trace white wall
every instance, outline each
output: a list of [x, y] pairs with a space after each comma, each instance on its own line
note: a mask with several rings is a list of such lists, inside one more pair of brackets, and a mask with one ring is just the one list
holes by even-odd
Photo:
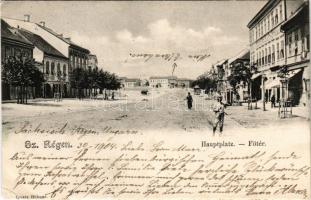
[[39, 49], [36, 47], [35, 47], [33, 51], [33, 58], [34, 58], [36, 62], [42, 63], [43, 61], [44, 56], [44, 52]]

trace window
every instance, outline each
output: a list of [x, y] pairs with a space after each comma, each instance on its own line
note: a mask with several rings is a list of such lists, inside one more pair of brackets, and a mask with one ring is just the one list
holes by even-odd
[[279, 24], [278, 23], [278, 9], [276, 9], [275, 20], [275, 25]]
[[268, 52], [268, 63], [271, 63], [271, 47], [269, 47]]
[[67, 75], [66, 70], [66, 64], [64, 64], [63, 67], [63, 75], [66, 76]]
[[268, 60], [267, 48], [265, 48], [265, 62], [264, 60], [265, 64], [267, 64]]
[[6, 47], [5, 50], [5, 57], [8, 58], [8, 57], [12, 56], [12, 49], [10, 47]]
[[281, 53], [280, 57], [283, 58], [284, 58], [284, 40], [282, 40], [281, 43], [281, 48], [280, 55]]
[[275, 27], [274, 26], [274, 15], [272, 10], [271, 17], [271, 23], [272, 27], [271, 28]]
[[298, 28], [295, 32], [294, 39], [295, 37], [295, 41], [296, 43], [299, 39], [299, 30]]
[[292, 37], [291, 33], [289, 33], [288, 38], [288, 43], [291, 44], [292, 42]]
[[266, 18], [264, 21], [264, 35], [267, 31], [267, 27], [265, 26], [267, 26], [266, 22]]
[[57, 75], [61, 75], [60, 64], [58, 62], [57, 67]]
[[262, 65], [264, 65], [265, 64], [264, 59], [264, 50], [262, 50]]
[[270, 29], [270, 14], [267, 19], [268, 28], [268, 32]]
[[281, 59], [280, 58], [279, 45], [279, 43], [277, 43], [277, 60]]
[[51, 64], [51, 74], [54, 75], [55, 73], [55, 65], [53, 61]]
[[279, 10], [280, 8], [280, 21], [284, 20], [283, 19], [282, 5], [281, 3]]
[[47, 61], [46, 64], [46, 74], [49, 74], [50, 72], [50, 68], [49, 61]]
[[21, 50], [19, 49], [15, 49], [15, 57], [21, 58], [19, 57], [21, 57]]
[[24, 50], [23, 52], [23, 56], [26, 58], [29, 58], [30, 56], [30, 52], [29, 54], [28, 50]]
[[275, 45], [272, 45], [272, 63], [276, 62], [275, 61]]

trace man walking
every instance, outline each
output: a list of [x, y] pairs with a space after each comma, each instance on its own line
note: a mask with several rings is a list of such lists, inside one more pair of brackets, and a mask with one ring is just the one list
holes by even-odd
[[214, 106], [213, 110], [215, 114], [215, 116], [213, 128], [213, 135], [214, 137], [217, 127], [218, 125], [220, 130], [220, 135], [221, 135], [223, 130], [224, 120], [225, 110], [224, 112], [225, 106], [223, 102], [222, 103], [222, 98], [220, 95], [217, 99], [217, 103]]
[[188, 109], [191, 110], [192, 106], [192, 104], [193, 100], [191, 95], [189, 91], [188, 94], [188, 95], [186, 99], [187, 99], [187, 101]]

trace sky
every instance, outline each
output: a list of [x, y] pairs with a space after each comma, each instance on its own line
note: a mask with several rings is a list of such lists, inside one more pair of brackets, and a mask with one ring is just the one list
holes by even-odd
[[[153, 2], [149, 1], [137, 2], [124, 1], [120, 2], [108, 1], [101, 2], [97, 1], [81, 1], [77, 2], [71, 1], [66, 2], [62, 1], [50, 2], [45, 1], [35, 2], [1, 2], [1, 16], [18, 19], [23, 19], [25, 14], [31, 14], [30, 21], [35, 22], [45, 21], [46, 26], [67, 37], [71, 37], [72, 41], [90, 50], [92, 54], [96, 54], [98, 59], [99, 67], [118, 75], [133, 78], [147, 78], [151, 76], [165, 76], [172, 75], [173, 63], [177, 65], [173, 74], [181, 78], [189, 78], [193, 79], [209, 70], [212, 65], [221, 60], [235, 56], [248, 47], [249, 38], [247, 24], [267, 1], [260, 0], [256, 1], [199, 1], [189, 2], [165, 1]], [[140, 57], [134, 57], [133, 54], [147, 54], [153, 55], [161, 54], [181, 54], [177, 60], [167, 60], [154, 56], [147, 61]], [[196, 61], [189, 57], [194, 55], [209, 55], [201, 61]]]

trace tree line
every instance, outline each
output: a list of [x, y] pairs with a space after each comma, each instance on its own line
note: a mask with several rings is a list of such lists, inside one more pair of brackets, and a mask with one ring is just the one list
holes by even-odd
[[[46, 80], [43, 73], [36, 67], [34, 59], [28, 59], [24, 57], [13, 57], [13, 56], [6, 59], [2, 62], [1, 69], [1, 74], [2, 84], [10, 87], [14, 87], [17, 92], [17, 104], [27, 104], [29, 93], [29, 88], [34, 88], [38, 91], [41, 91], [42, 85]], [[99, 89], [100, 94], [104, 89], [113, 90], [119, 89], [122, 86], [115, 74], [96, 68], [92, 69], [76, 68], [69, 74], [69, 81], [71, 88], [78, 90], [74, 95], [80, 98], [84, 97], [83, 90], [88, 90], [89, 95], [94, 94], [96, 95]]]
[[12, 86], [16, 89], [17, 93], [17, 104], [27, 104], [29, 93], [29, 88], [41, 88], [42, 84], [44, 81], [44, 77], [42, 72], [36, 67], [35, 68], [35, 63], [33, 59], [29, 59], [22, 57], [9, 57], [2, 62], [1, 69], [2, 83], [8, 86]]
[[121, 84], [117, 77], [114, 73], [111, 73], [102, 69], [94, 68], [93, 69], [75, 68], [70, 74], [69, 79], [69, 83], [70, 81], [71, 88], [76, 89], [77, 93], [75, 93], [76, 98], [77, 97], [82, 98], [84, 97], [83, 90], [87, 90], [89, 95], [97, 95], [98, 89], [100, 94], [105, 89], [112, 90], [116, 90], [120, 88]]
[[217, 85], [222, 84], [223, 84], [223, 81], [228, 81], [228, 82], [232, 88], [233, 93], [236, 97], [238, 100], [239, 98], [238, 88], [240, 84], [246, 84], [250, 87], [251, 78], [253, 74], [258, 72], [254, 66], [248, 66], [250, 65], [246, 62], [240, 61], [234, 63], [233, 63], [231, 67], [230, 68], [230, 74], [229, 76], [225, 78], [225, 72], [222, 66], [218, 67], [217, 72], [215, 72], [214, 67], [211, 71], [200, 76], [192, 83], [192, 87], [196, 86], [197, 84], [201, 89], [205, 89], [208, 93], [211, 89], [213, 91], [217, 91]]

